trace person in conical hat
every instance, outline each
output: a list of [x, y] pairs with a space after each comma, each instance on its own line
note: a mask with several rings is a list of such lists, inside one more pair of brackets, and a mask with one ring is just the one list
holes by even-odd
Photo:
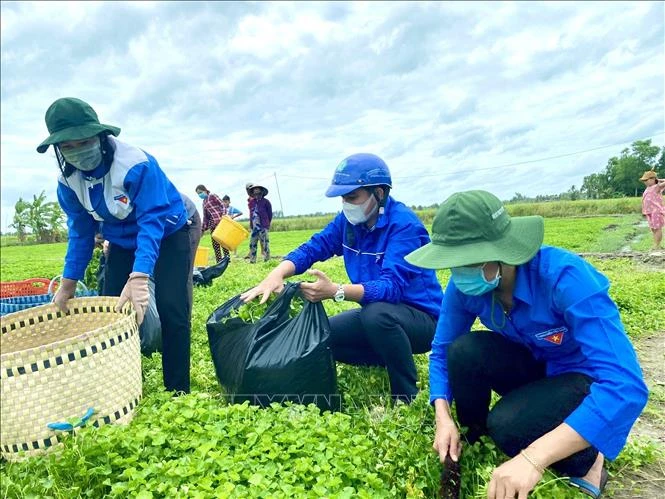
[[245, 186], [249, 197], [248, 203], [251, 233], [250, 238], [248, 259], [251, 264], [256, 263], [258, 246], [260, 242], [262, 255], [266, 263], [270, 258], [269, 233], [273, 215], [271, 203], [265, 196], [269, 193], [268, 189], [259, 184], [249, 183]]

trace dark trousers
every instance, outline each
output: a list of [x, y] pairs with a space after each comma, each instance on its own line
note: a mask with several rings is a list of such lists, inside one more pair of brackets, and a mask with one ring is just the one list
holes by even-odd
[[230, 254], [229, 250], [221, 246], [218, 242], [211, 238], [212, 244], [212, 245], [214, 251], [216, 262], [217, 263], [221, 262], [222, 259], [229, 256]]
[[391, 390], [393, 398], [410, 402], [418, 391], [416, 386], [417, 374], [413, 357], [413, 353], [427, 353], [430, 349], [436, 326], [436, 320], [426, 313], [405, 304], [393, 304], [382, 302], [375, 302], [359, 308], [343, 312], [330, 318], [331, 334], [331, 347], [335, 360], [348, 364], [386, 367], [389, 375]]
[[[200, 215], [196, 212], [190, 219], [189, 230], [190, 252], [191, 258], [190, 269], [193, 269], [195, 256], [202, 236], [202, 223]], [[188, 279], [188, 293], [190, 304], [193, 304], [193, 283], [192, 279]]]
[[[474, 332], [460, 337], [448, 348], [449, 382], [452, 390], [459, 424], [468, 427], [467, 440], [473, 444], [481, 435], [488, 434], [503, 452], [512, 457], [543, 435], [561, 424], [567, 416], [575, 410], [589, 393], [592, 379], [584, 374], [570, 373], [546, 377], [544, 363], [535, 360], [527, 348], [493, 332]], [[598, 452], [594, 447], [589, 447], [553, 464], [553, 468], [565, 475], [577, 477], [586, 475], [596, 459]], [[489, 407], [492, 389], [502, 397], [490, 411]]]
[[[191, 326], [191, 302], [190, 298], [192, 274], [192, 259], [190, 252], [189, 228], [186, 224], [183, 228], [162, 240], [154, 270], [155, 298], [162, 329], [162, 339], [163, 349], [162, 360], [164, 384], [167, 390], [190, 393], [190, 348]], [[128, 250], [111, 243], [106, 265], [105, 286], [104, 294], [108, 296], [119, 296], [132, 270], [134, 262], [134, 250]]]

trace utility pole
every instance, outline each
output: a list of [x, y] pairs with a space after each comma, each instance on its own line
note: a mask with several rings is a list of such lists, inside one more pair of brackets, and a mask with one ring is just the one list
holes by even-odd
[[280, 208], [282, 216], [283, 218], [285, 215], [284, 210], [283, 208], [281, 196], [277, 179], [276, 171], [274, 173], [275, 182], [277, 187], [277, 192], [280, 204]]

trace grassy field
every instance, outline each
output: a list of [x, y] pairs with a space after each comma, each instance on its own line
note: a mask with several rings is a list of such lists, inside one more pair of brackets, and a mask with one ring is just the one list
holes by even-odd
[[[143, 359], [144, 396], [131, 425], [85, 429], [68, 441], [60, 454], [21, 463], [0, 465], [0, 492], [3, 497], [340, 497], [435, 497], [438, 485], [439, 461], [431, 451], [433, 431], [432, 412], [427, 401], [427, 355], [416, 356], [422, 392], [413, 405], [392, 407], [385, 402], [390, 390], [385, 370], [338, 365], [338, 383], [348, 409], [341, 413], [323, 415], [311, 407], [277, 406], [262, 410], [246, 406], [229, 406], [223, 402], [208, 349], [205, 321], [212, 311], [231, 297], [260, 281], [279, 260], [251, 265], [241, 259], [247, 249], [246, 241], [224, 275], [209, 288], [195, 288], [192, 328], [192, 394], [174, 399], [162, 391], [161, 355]], [[665, 328], [665, 273], [626, 258], [592, 261], [612, 282], [610, 293], [619, 306], [628, 334], [636, 343]], [[637, 214], [588, 218], [547, 218], [545, 224], [545, 243], [564, 247], [576, 252], [617, 252], [623, 249], [642, 249], [650, 237]], [[39, 276], [50, 277], [60, 274], [66, 244], [2, 248], [0, 267], [3, 281]], [[662, 458], [662, 447], [646, 437], [637, 434], [610, 468], [613, 489], [620, 497], [622, 485], [628, 486], [631, 474], [657, 465]], [[492, 469], [505, 458], [488, 440], [464, 451], [463, 497], [482, 497]], [[283, 256], [313, 233], [314, 229], [271, 233], [272, 256]], [[547, 476], [530, 498], [586, 498], [553, 476]], [[347, 281], [341, 258], [315, 265], [336, 281]], [[354, 305], [326, 302], [325, 307], [330, 316]], [[645, 414], [662, 415], [662, 401], [652, 399]], [[444, 287], [450, 274], [442, 270], [438, 275]], [[201, 244], [211, 245], [207, 234]]]
[[[565, 217], [588, 216], [641, 214], [641, 197], [622, 198], [595, 200], [559, 201], [535, 203], [510, 203], [506, 205], [510, 214], [515, 216], [538, 215], [548, 218], [559, 217]], [[319, 230], [334, 218], [334, 214], [319, 216], [297, 216], [273, 219], [270, 232], [288, 232], [306, 230]], [[417, 215], [429, 228], [436, 213], [435, 209], [426, 209], [416, 210]], [[1, 235], [0, 240], [0, 246], [13, 246], [19, 244], [18, 237], [11, 235]], [[28, 234], [28, 243], [33, 244], [32, 236]], [[248, 222], [242, 220], [241, 224], [248, 228]]]

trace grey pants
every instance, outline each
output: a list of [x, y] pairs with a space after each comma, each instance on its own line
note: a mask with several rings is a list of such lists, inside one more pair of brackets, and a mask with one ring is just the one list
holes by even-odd
[[250, 263], [255, 263], [257, 256], [257, 246], [260, 241], [263, 258], [266, 262], [270, 259], [269, 236], [269, 230], [255, 227], [252, 231], [250, 240], [249, 255]]

